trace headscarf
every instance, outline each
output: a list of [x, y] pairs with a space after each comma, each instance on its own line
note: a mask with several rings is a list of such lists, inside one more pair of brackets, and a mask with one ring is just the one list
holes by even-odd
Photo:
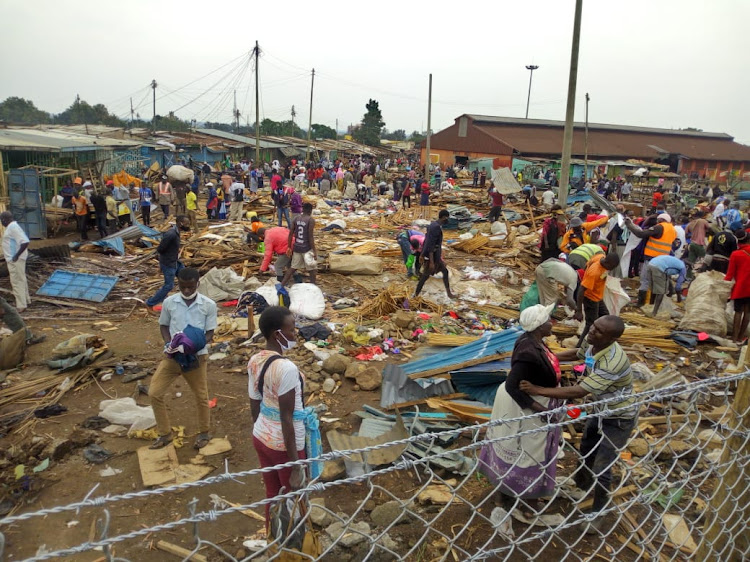
[[537, 305], [531, 306], [523, 310], [520, 315], [520, 325], [523, 330], [528, 333], [532, 332], [549, 320], [552, 311], [555, 305], [553, 304], [547, 306], [539, 304]]

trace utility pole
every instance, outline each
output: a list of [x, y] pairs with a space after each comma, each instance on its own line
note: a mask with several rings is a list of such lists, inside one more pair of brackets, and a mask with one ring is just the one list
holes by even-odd
[[584, 148], [584, 182], [588, 180], [588, 116], [589, 102], [590, 98], [588, 93], [586, 93], [585, 98], [585, 125]]
[[335, 122], [335, 128], [336, 142], [338, 139], [338, 117]]
[[291, 137], [295, 137], [295, 124], [294, 120], [296, 115], [295, 107], [296, 106], [292, 105], [291, 109], [292, 127]]
[[237, 107], [236, 94], [236, 90], [234, 90], [234, 100], [233, 119], [235, 126], [235, 133], [237, 133], [239, 129], [239, 119], [240, 113]]
[[429, 183], [430, 171], [430, 159], [431, 161], [430, 153], [431, 123], [431, 108], [432, 86], [432, 72], [429, 75], [428, 104], [427, 134], [426, 137], [426, 152], [425, 173], [424, 180]]
[[156, 79], [152, 80], [151, 86], [153, 91], [153, 113], [152, 126], [155, 131], [156, 128], [156, 124], [155, 120], [156, 114], [156, 96], [155, 91], [156, 93], [157, 84]]
[[537, 65], [527, 65], [525, 68], [530, 71], [530, 76], [528, 92], [527, 101], [526, 113], [525, 118], [528, 119], [530, 99], [531, 88], [532, 84], [533, 74], [534, 70], [538, 69], [540, 67]]
[[254, 48], [255, 62], [255, 93], [256, 109], [255, 132], [256, 141], [255, 154], [255, 165], [258, 166], [260, 161], [259, 123], [259, 73], [258, 69], [259, 51], [258, 41], [257, 40]]
[[558, 203], [564, 210], [567, 205], [567, 201], [569, 190], [569, 178], [574, 124], [573, 124], [575, 104], [575, 97], [577, 81], [577, 74], [579, 50], [582, 4], [582, 0], [576, 0], [573, 36], [572, 43], [567, 103], [560, 178], [560, 184], [558, 196]]
[[314, 81], [315, 71], [313, 67], [312, 71], [311, 86], [310, 100], [309, 123], [307, 135], [307, 140], [306, 159], [305, 157], [306, 162], [309, 161], [310, 146], [311, 140], [312, 113], [313, 105], [313, 99]]
[[134, 116], [134, 111], [132, 97], [130, 99], [130, 116], [131, 114], [130, 124], [131, 130], [133, 126]]

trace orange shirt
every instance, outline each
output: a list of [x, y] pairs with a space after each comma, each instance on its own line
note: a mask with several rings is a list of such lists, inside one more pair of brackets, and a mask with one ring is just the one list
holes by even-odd
[[588, 263], [583, 278], [580, 285], [585, 288], [584, 296], [590, 300], [595, 302], [599, 302], [603, 300], [604, 293], [608, 271], [600, 263], [605, 254], [595, 254]]
[[82, 195], [77, 197], [75, 196], [72, 197], [72, 202], [75, 208], [75, 215], [88, 215], [89, 211], [88, 209], [88, 205], [84, 196]]

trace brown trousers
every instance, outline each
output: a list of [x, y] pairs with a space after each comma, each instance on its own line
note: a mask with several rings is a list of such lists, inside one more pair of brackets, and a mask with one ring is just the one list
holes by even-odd
[[197, 367], [189, 371], [183, 372], [180, 366], [174, 359], [163, 358], [153, 376], [149, 389], [149, 395], [160, 435], [165, 435], [171, 433], [171, 425], [164, 397], [170, 387], [178, 377], [182, 376], [186, 381], [194, 394], [198, 416], [199, 432], [204, 434], [210, 430], [210, 411], [208, 403], [207, 372], [207, 355], [198, 356], [199, 363]]

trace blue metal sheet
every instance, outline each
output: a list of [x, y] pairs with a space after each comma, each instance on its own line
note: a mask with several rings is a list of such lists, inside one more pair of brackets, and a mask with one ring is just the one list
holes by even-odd
[[427, 358], [407, 363], [400, 366], [405, 374], [414, 374], [446, 366], [458, 364], [475, 358], [488, 357], [488, 362], [494, 354], [512, 351], [516, 341], [523, 332], [520, 328], [514, 327], [498, 332], [490, 333], [475, 341], [432, 356]]
[[118, 277], [86, 274], [61, 270], [56, 270], [38, 291], [36, 295], [55, 297], [59, 297], [98, 302], [103, 302], [118, 280]]
[[125, 255], [125, 250], [123, 241], [121, 237], [117, 237], [105, 240], [103, 239], [92, 242], [93, 245], [99, 246], [113, 250], [122, 256]]

